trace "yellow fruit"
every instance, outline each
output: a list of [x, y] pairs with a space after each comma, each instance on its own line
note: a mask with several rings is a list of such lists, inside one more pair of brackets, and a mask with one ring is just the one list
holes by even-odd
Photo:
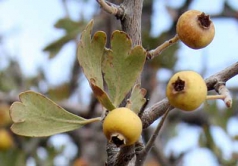
[[117, 108], [109, 112], [105, 119], [104, 118], [103, 127], [103, 131], [105, 135], [109, 141], [115, 144], [119, 147], [120, 146], [131, 145], [135, 143], [139, 138], [141, 134], [142, 130], [142, 123], [138, 115], [129, 109], [124, 107], [120, 107], [122, 108]]
[[169, 81], [166, 90], [166, 95], [171, 105], [177, 108], [187, 111], [191, 111], [196, 109], [205, 101], [207, 94], [207, 87], [205, 82], [203, 78], [197, 73], [193, 71], [182, 71], [173, 75]]
[[78, 158], [73, 162], [73, 166], [89, 166], [88, 162], [83, 158], [81, 157], [82, 158]]
[[13, 139], [9, 132], [5, 129], [1, 128], [3, 129], [0, 129], [0, 151], [2, 150], [6, 150], [12, 147], [13, 145]]
[[176, 31], [181, 41], [189, 47], [195, 49], [199, 49], [205, 47], [209, 44], [210, 44], [214, 37], [215, 33], [215, 28], [213, 23], [210, 19], [209, 15], [205, 15], [203, 12], [195, 10], [189, 10], [181, 15], [178, 20], [177, 23], [176, 27]]
[[3, 127], [9, 125], [11, 123], [12, 123], [9, 113], [9, 108], [11, 107], [7, 104], [0, 103], [0, 127]]

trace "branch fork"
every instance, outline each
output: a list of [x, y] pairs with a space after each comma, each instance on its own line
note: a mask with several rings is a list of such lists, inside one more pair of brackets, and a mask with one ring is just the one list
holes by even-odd
[[215, 85], [214, 89], [215, 87], [215, 89], [218, 93], [219, 94], [224, 96], [223, 100], [228, 108], [232, 107], [232, 98], [228, 88], [225, 86], [225, 82], [219, 82]]
[[118, 19], [124, 20], [123, 19], [125, 16], [124, 8], [122, 8], [122, 7], [107, 1], [103, 0], [96, 0], [102, 9], [108, 13], [113, 15], [116, 16], [117, 20]]

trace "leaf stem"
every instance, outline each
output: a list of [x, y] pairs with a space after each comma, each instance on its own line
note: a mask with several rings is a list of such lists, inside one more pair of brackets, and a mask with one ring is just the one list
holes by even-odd
[[88, 119], [82, 123], [86, 124], [93, 123], [94, 122], [101, 121], [103, 119], [101, 117], [98, 117], [94, 118]]
[[169, 40], [166, 41], [162, 44], [156, 48], [147, 52], [147, 59], [152, 59], [157, 56], [161, 54], [162, 50], [163, 51], [170, 46], [177, 42], [179, 39], [178, 35], [176, 34], [174, 37]]

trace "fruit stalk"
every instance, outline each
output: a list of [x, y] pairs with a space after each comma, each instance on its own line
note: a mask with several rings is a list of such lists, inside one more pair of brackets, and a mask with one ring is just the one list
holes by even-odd
[[224, 95], [208, 95], [206, 98], [206, 100], [211, 100], [220, 99], [224, 100], [226, 96]]
[[207, 96], [207, 98], [205, 99], [209, 100], [218, 99], [222, 99], [225, 103], [228, 108], [230, 108], [232, 105], [232, 98], [229, 91], [225, 85], [223, 84], [225, 83], [221, 83], [216, 89], [220, 95], [211, 95]]
[[170, 46], [177, 42], [179, 39], [178, 35], [176, 34], [174, 37], [169, 40], [165, 41], [164, 43], [160, 45], [156, 48], [147, 52], [147, 59], [152, 59], [157, 56], [161, 54], [162, 52], [163, 51]]

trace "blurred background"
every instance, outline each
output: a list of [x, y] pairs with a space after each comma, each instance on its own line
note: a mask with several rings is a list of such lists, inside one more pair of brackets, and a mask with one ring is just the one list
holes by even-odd
[[[103, 165], [106, 160], [106, 140], [102, 132], [100, 123], [88, 125], [78, 130], [45, 138], [30, 138], [14, 135], [9, 128], [11, 124], [8, 112], [10, 104], [18, 99], [18, 93], [30, 89], [42, 93], [55, 101], [69, 111], [86, 118], [100, 116], [102, 107], [94, 97], [78, 63], [76, 56], [76, 48], [82, 31], [90, 20], [94, 18], [94, 31], [102, 30], [107, 33], [108, 38], [115, 29], [120, 29], [120, 22], [110, 15], [101, 10], [95, 0], [53, 0], [49, 1], [43, 0], [0, 0], [0, 166], [93, 166]], [[187, 10], [192, 9], [200, 10], [211, 16], [216, 28], [216, 34], [212, 43], [204, 49], [198, 50], [192, 50], [180, 42], [170, 47], [159, 56], [146, 63], [142, 77], [142, 87], [146, 88], [150, 106], [164, 98], [166, 83], [173, 73], [180, 70], [193, 70], [198, 72], [206, 78], [238, 61], [238, 0], [232, 0], [171, 0], [151, 0], [144, 2], [142, 21], [142, 38], [144, 48], [149, 50], [154, 48], [175, 35], [176, 21], [181, 14]], [[145, 166], [199, 166], [238, 166], [238, 83], [238, 75], [228, 81], [227, 86], [233, 95], [233, 108], [227, 109], [222, 101], [211, 101], [204, 103], [202, 107], [191, 113], [185, 113], [179, 110], [172, 111], [169, 116], [146, 161]], [[145, 142], [148, 140], [158, 120], [143, 132]], [[122, 0], [110, 0], [110, 2], [120, 4]], [[106, 47], [110, 47], [109, 39]]]

